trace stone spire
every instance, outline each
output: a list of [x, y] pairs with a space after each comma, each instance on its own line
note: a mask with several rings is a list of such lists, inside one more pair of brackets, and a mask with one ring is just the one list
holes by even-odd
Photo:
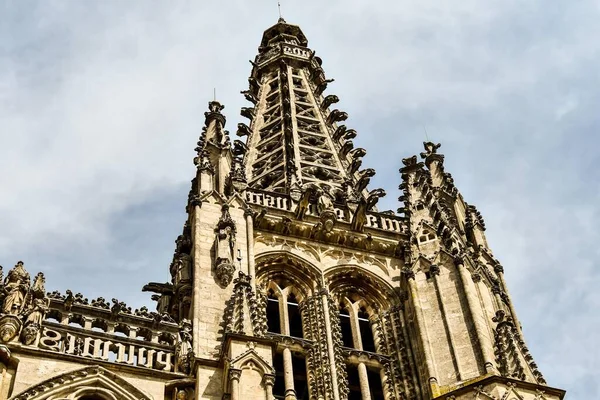
[[251, 189], [288, 194], [296, 201], [308, 190], [325, 192], [336, 204], [357, 203], [369, 196], [365, 189], [375, 172], [371, 169], [360, 171], [361, 159], [367, 152], [363, 149], [354, 147], [352, 140], [356, 135], [355, 131], [341, 124], [348, 116], [345, 112], [329, 107], [339, 101], [338, 96], [322, 94], [333, 79], [326, 79], [320, 60], [307, 46], [308, 42], [301, 29], [280, 19], [276, 24], [265, 31], [255, 59], [249, 82], [249, 90], [241, 92], [253, 106], [242, 108], [241, 114], [249, 119], [249, 124], [239, 123], [237, 136], [247, 136], [246, 144], [235, 141], [242, 157], [248, 184]]

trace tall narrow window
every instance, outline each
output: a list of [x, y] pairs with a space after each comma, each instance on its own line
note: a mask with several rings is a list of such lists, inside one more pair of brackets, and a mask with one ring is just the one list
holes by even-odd
[[368, 379], [371, 398], [373, 400], [383, 400], [384, 398], [383, 389], [380, 374], [376, 371], [368, 369], [367, 372]]
[[372, 330], [368, 315], [365, 308], [362, 306], [358, 313], [358, 319], [363, 351], [376, 352], [375, 344]]
[[297, 400], [309, 400], [309, 394], [307, 377], [306, 364], [305, 357], [301, 354], [295, 353], [292, 359], [294, 378], [294, 387], [296, 392]]
[[348, 396], [348, 400], [362, 400], [362, 396], [360, 386], [360, 381], [357, 366], [355, 365], [347, 364], [348, 384], [349, 391]]
[[281, 327], [279, 305], [279, 300], [271, 288], [268, 293], [267, 302], [267, 321], [268, 331], [274, 333], [281, 334]]
[[353, 340], [351, 323], [349, 311], [341, 304], [340, 315], [340, 322], [343, 345], [346, 347], [355, 348]]
[[302, 322], [298, 304], [298, 301], [293, 293], [288, 296], [287, 300], [288, 316], [289, 322], [290, 336], [299, 338], [303, 338]]

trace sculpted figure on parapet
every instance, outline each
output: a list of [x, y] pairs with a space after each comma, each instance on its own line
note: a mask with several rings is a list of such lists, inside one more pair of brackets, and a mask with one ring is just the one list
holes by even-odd
[[2, 310], [4, 314], [19, 315], [23, 309], [25, 298], [29, 290], [30, 284], [30, 276], [24, 268], [23, 262], [19, 261], [15, 266], [8, 274], [4, 282], [4, 290], [5, 296]]

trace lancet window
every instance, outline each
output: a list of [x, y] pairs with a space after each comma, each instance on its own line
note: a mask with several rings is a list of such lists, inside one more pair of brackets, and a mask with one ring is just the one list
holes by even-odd
[[370, 321], [372, 316], [365, 301], [356, 295], [350, 297], [344, 297], [340, 303], [339, 316], [343, 344], [348, 349], [346, 363], [348, 378], [348, 400], [362, 400], [366, 399], [375, 400], [384, 399], [382, 379], [383, 379], [383, 365], [376, 361], [377, 357], [364, 356], [364, 352], [377, 353], [377, 348], [374, 333], [374, 329]]
[[298, 400], [309, 398], [307, 375], [306, 358], [303, 347], [296, 340], [304, 337], [302, 320], [299, 308], [302, 298], [295, 286], [283, 280], [270, 281], [267, 293], [267, 319], [268, 331], [273, 334], [277, 334], [281, 339], [274, 355], [273, 363], [276, 373], [275, 383], [273, 389], [273, 394], [276, 399], [284, 399], [293, 393]]

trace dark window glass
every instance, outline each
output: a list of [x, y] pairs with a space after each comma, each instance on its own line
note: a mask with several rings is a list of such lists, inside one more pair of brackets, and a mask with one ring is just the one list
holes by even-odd
[[290, 326], [290, 336], [301, 338], [303, 338], [302, 322], [297, 300], [294, 294], [290, 294], [287, 300], [288, 310], [288, 315]]
[[369, 317], [364, 308], [360, 308], [362, 309], [358, 313], [358, 318], [363, 350], [371, 352], [376, 352], [375, 344], [370, 322], [368, 318]]
[[347, 364], [348, 383], [349, 391], [348, 396], [348, 400], [362, 400], [362, 396], [360, 388], [360, 384], [357, 366]]
[[294, 380], [294, 386], [297, 396], [297, 400], [308, 400], [309, 398], [308, 384], [307, 380], [306, 363], [304, 356], [300, 354], [294, 354], [292, 359]]
[[367, 370], [368, 379], [370, 392], [372, 400], [384, 400], [383, 390], [380, 376], [379, 371], [371, 370]]
[[284, 355], [276, 353], [273, 360], [275, 372], [275, 381], [273, 389], [273, 394], [276, 399], [284, 399], [285, 397], [284, 367], [283, 356]]
[[352, 335], [352, 331], [350, 317], [349, 313], [347, 309], [342, 307], [340, 310], [340, 324], [343, 344], [345, 347], [354, 348], [354, 345]]
[[272, 290], [269, 290], [268, 296], [267, 307], [267, 319], [268, 331], [274, 333], [281, 333], [281, 329], [279, 309], [279, 301]]

